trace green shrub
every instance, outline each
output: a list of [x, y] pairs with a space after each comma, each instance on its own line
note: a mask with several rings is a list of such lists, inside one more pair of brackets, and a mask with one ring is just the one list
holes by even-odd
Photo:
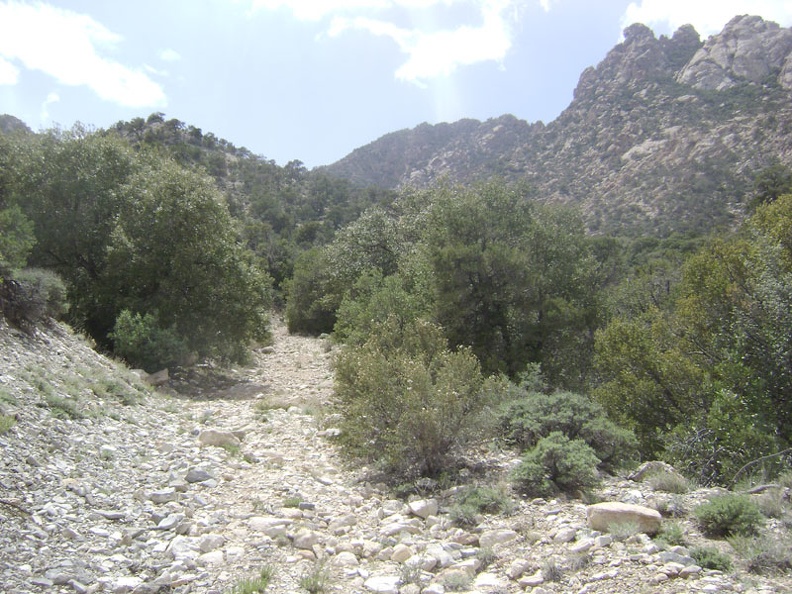
[[470, 526], [475, 525], [477, 515], [484, 513], [509, 513], [514, 509], [514, 505], [506, 489], [502, 486], [497, 487], [481, 486], [474, 486], [463, 489], [450, 509], [450, 516], [455, 523], [464, 526]]
[[420, 320], [404, 325], [390, 317], [365, 344], [342, 350], [336, 365], [336, 392], [340, 404], [342, 437], [340, 441], [350, 454], [375, 462], [394, 479], [437, 476], [458, 467], [462, 447], [481, 435], [488, 394], [477, 359], [465, 348], [451, 353], [439, 327]]
[[745, 495], [728, 494], [713, 498], [695, 508], [694, 514], [703, 533], [710, 537], [726, 537], [734, 535], [748, 535], [755, 534], [763, 523], [763, 518], [759, 507]]
[[538, 442], [534, 448], [524, 454], [519, 465], [512, 474], [512, 480], [520, 491], [533, 496], [549, 496], [559, 491], [571, 494], [579, 490], [596, 486], [599, 482], [596, 469], [600, 461], [592, 448], [580, 439], [571, 439], [559, 431], [555, 431]]
[[149, 313], [143, 315], [124, 310], [118, 317], [110, 337], [113, 341], [115, 353], [122, 357], [132, 366], [141, 368], [149, 372], [154, 372], [160, 369], [176, 364], [186, 358], [187, 348], [183, 340], [179, 337], [174, 329], [160, 328], [157, 317]]
[[732, 559], [726, 554], [713, 547], [695, 547], [690, 551], [690, 555], [701, 568], [716, 570], [726, 572], [731, 571], [732, 567]]
[[58, 275], [50, 271], [39, 269], [25, 269], [14, 274], [12, 278], [0, 278], [0, 309], [9, 323], [21, 329], [30, 329], [50, 318], [57, 318], [68, 310], [65, 285]]
[[237, 583], [231, 591], [231, 594], [263, 594], [269, 584], [274, 573], [274, 570], [269, 566], [265, 566], [261, 568], [258, 578], [251, 578], [245, 579]]
[[669, 472], [662, 471], [652, 474], [647, 481], [654, 490], [677, 494], [682, 494], [687, 493], [690, 489], [689, 482], [683, 477], [677, 474]]
[[0, 414], [0, 435], [9, 432], [16, 423], [16, 419], [12, 416]]
[[300, 587], [312, 594], [320, 594], [327, 591], [330, 585], [330, 575], [322, 563], [318, 562], [313, 566], [311, 570], [304, 574], [300, 579]]
[[637, 440], [631, 432], [617, 426], [606, 417], [602, 407], [583, 395], [570, 392], [559, 392], [548, 394], [534, 392], [512, 401], [505, 405], [499, 416], [502, 434], [507, 440], [523, 449], [532, 448], [543, 438], [554, 432], [561, 432], [570, 439], [581, 439], [594, 449], [604, 469], [610, 471], [634, 458], [637, 451]]
[[792, 538], [787, 534], [782, 535], [774, 534], [767, 534], [760, 536], [732, 536], [728, 540], [739, 556], [745, 561], [748, 571], [757, 574], [788, 574], [792, 569]]
[[660, 529], [655, 537], [655, 541], [671, 546], [686, 546], [686, 540], [684, 531], [681, 525], [676, 522], [663, 522]]

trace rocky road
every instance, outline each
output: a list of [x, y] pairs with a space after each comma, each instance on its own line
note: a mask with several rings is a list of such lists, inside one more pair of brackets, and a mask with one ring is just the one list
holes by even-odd
[[[455, 490], [418, 494], [406, 501], [396, 499], [385, 486], [370, 483], [367, 469], [352, 465], [335, 450], [332, 405], [332, 349], [328, 341], [288, 335], [282, 323], [274, 324], [274, 346], [257, 350], [252, 366], [228, 371], [203, 366], [175, 378], [157, 392], [147, 391], [129, 370], [96, 354], [86, 342], [60, 326], [41, 331], [32, 337], [0, 325], [0, 415], [15, 421], [0, 437], [0, 593], [227, 593], [240, 591], [241, 581], [267, 571], [272, 574], [266, 593], [308, 592], [434, 594], [455, 591], [487, 593], [566, 593], [789, 592], [789, 576], [759, 577], [738, 569], [728, 574], [700, 568], [691, 560], [689, 547], [703, 540], [687, 517], [678, 520], [690, 545], [669, 548], [641, 533], [623, 536], [596, 533], [587, 527], [585, 503], [575, 500], [524, 500], [514, 495], [514, 513], [477, 517], [472, 525], [459, 526], [451, 518]], [[681, 496], [657, 493], [644, 483], [609, 478], [600, 494], [601, 498], [653, 506], [689, 507], [712, 492], [703, 490]], [[505, 471], [515, 455], [496, 451]], [[729, 551], [726, 542], [705, 543]]]

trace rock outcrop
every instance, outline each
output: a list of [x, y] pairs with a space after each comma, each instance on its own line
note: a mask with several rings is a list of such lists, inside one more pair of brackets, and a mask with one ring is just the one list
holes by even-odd
[[365, 184], [393, 187], [406, 185], [429, 186], [441, 179], [465, 183], [492, 177], [530, 182], [533, 200], [579, 205], [592, 232], [627, 231], [668, 235], [677, 232], [710, 232], [714, 227], [738, 225], [750, 198], [755, 175], [764, 168], [777, 162], [792, 166], [792, 35], [791, 30], [749, 15], [732, 19], [722, 32], [703, 42], [690, 24], [682, 27], [670, 37], [656, 37], [648, 27], [635, 23], [624, 30], [624, 40], [613, 48], [602, 61], [582, 72], [571, 103], [554, 122], [531, 124], [509, 115], [482, 122], [471, 120], [395, 132], [359, 149], [327, 168], [327, 172]]
[[787, 76], [792, 65], [792, 30], [780, 28], [777, 24], [765, 21], [761, 17], [744, 15], [736, 17], [729, 22], [721, 33], [710, 38], [676, 77], [678, 82], [689, 85], [697, 89], [712, 90], [724, 90], [740, 84], [750, 83], [761, 84], [773, 80], [788, 89], [792, 89]]

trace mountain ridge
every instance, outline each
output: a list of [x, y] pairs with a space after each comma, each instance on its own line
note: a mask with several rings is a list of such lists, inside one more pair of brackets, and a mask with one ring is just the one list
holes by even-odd
[[596, 67], [588, 67], [581, 75], [571, 103], [552, 123], [529, 123], [508, 114], [482, 122], [470, 119], [392, 132], [322, 169], [328, 173], [361, 184], [391, 188], [405, 186], [426, 187], [443, 180], [461, 184], [498, 176], [508, 181], [528, 180], [535, 188], [540, 200], [580, 206], [592, 231], [644, 232], [648, 230], [664, 235], [738, 223], [756, 172], [774, 163], [792, 164], [792, 142], [788, 133], [792, 126], [792, 31], [756, 16], [735, 16], [720, 33], [702, 42], [692, 25], [681, 26], [671, 37], [657, 36], [645, 25], [635, 24], [624, 29], [624, 41], [616, 45]]

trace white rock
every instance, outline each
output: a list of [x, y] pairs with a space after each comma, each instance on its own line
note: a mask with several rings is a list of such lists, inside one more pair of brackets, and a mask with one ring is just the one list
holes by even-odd
[[482, 533], [479, 538], [479, 545], [483, 548], [490, 548], [494, 545], [513, 541], [517, 538], [517, 532], [509, 529], [499, 529], [495, 530], [492, 530]]
[[411, 513], [421, 518], [425, 519], [431, 516], [435, 516], [438, 512], [439, 506], [437, 499], [427, 499], [425, 500], [417, 500], [409, 503], [408, 505]]
[[199, 556], [196, 560], [197, 565], [202, 566], [207, 566], [220, 565], [225, 562], [224, 554], [222, 550], [217, 550], [211, 552], [205, 553]]
[[399, 590], [399, 584], [402, 579], [398, 576], [373, 576], [365, 581], [364, 586], [367, 590], [380, 594], [398, 594]]
[[332, 563], [339, 567], [356, 567], [359, 565], [359, 561], [355, 554], [349, 551], [345, 551], [338, 554], [333, 558]]
[[588, 506], [587, 511], [588, 523], [593, 530], [608, 531], [611, 526], [631, 523], [637, 525], [640, 531], [649, 534], [654, 534], [659, 530], [661, 522], [661, 514], [653, 509], [638, 505], [616, 502], [606, 502]]

